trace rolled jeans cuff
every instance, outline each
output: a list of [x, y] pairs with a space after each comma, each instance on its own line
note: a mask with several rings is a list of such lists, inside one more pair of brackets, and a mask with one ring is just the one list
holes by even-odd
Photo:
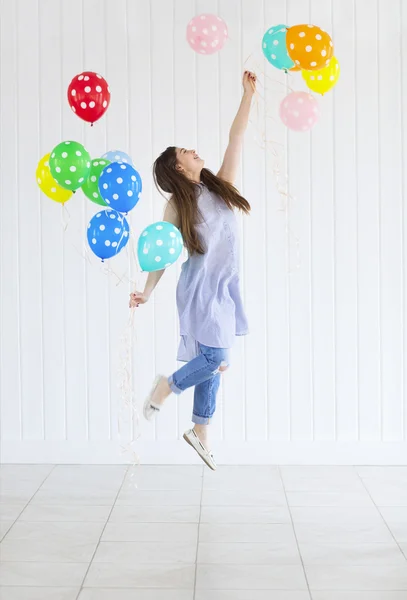
[[180, 395], [183, 391], [175, 385], [172, 374], [168, 379], [168, 383], [173, 393], [177, 395]]

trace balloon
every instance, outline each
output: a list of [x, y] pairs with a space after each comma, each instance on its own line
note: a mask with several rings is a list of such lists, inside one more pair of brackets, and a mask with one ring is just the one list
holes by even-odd
[[108, 206], [101, 196], [99, 191], [99, 187], [98, 185], [100, 176], [103, 170], [106, 166], [110, 164], [109, 160], [99, 158], [91, 160], [91, 167], [87, 178], [82, 186], [82, 190], [87, 197], [93, 202], [102, 206]]
[[193, 18], [188, 24], [186, 37], [191, 48], [198, 53], [207, 55], [215, 53], [222, 49], [228, 36], [227, 24], [218, 16], [211, 14], [201, 14]]
[[271, 64], [275, 67], [286, 71], [292, 68], [295, 64], [288, 54], [286, 44], [287, 25], [276, 25], [271, 28], [264, 34], [262, 42], [263, 54]]
[[318, 71], [309, 71], [303, 70], [302, 75], [308, 87], [313, 91], [322, 94], [326, 93], [334, 87], [339, 79], [340, 71], [340, 65], [335, 56], [330, 61], [329, 65]]
[[133, 166], [120, 162], [113, 162], [103, 169], [99, 179], [99, 188], [100, 194], [104, 201], [112, 208], [120, 212], [127, 213], [132, 210], [139, 200], [139, 197], [142, 190], [142, 181], [140, 175]]
[[280, 116], [284, 124], [290, 129], [297, 131], [306, 131], [312, 128], [319, 119], [319, 108], [316, 99], [310, 94], [306, 92], [293, 92], [283, 99], [280, 106]]
[[42, 157], [38, 164], [36, 172], [36, 177], [38, 185], [42, 191], [50, 198], [56, 202], [64, 203], [72, 197], [72, 191], [65, 189], [59, 185], [51, 175], [49, 164], [50, 153], [49, 153]]
[[147, 227], [140, 236], [138, 243], [138, 257], [140, 265], [142, 271], [151, 272], [161, 270], [170, 266], [177, 261], [182, 252], [183, 246], [183, 240], [180, 231], [172, 224], [168, 222], [157, 222]]
[[107, 152], [101, 157], [111, 162], [116, 162], [120, 161], [128, 164], [133, 165], [133, 163], [131, 157], [126, 153], [120, 150], [112, 150]]
[[308, 70], [318, 70], [328, 65], [333, 54], [333, 43], [328, 33], [316, 26], [303, 24], [293, 26], [288, 29], [286, 40], [288, 53], [292, 60], [303, 69]]
[[99, 74], [90, 71], [86, 71], [73, 78], [68, 88], [67, 95], [69, 104], [72, 110], [83, 120], [92, 124], [102, 117], [108, 108], [110, 101], [110, 89], [105, 79]]
[[51, 174], [58, 184], [65, 188], [73, 191], [81, 187], [81, 186], [88, 176], [91, 165], [90, 156], [84, 146], [77, 142], [73, 141], [65, 141], [57, 145], [51, 153], [49, 163]]
[[126, 245], [129, 239], [129, 226], [125, 217], [114, 210], [106, 209], [95, 214], [88, 225], [87, 234], [88, 243], [95, 255], [103, 260], [111, 258], [119, 253]]
[[293, 67], [289, 69], [292, 72], [297, 72], [302, 70], [300, 66], [298, 65], [294, 65]]

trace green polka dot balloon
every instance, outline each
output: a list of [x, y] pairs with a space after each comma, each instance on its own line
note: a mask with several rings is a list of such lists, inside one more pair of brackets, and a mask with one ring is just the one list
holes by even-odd
[[183, 244], [183, 239], [179, 230], [172, 224], [168, 222], [157, 222], [147, 227], [142, 233], [138, 242], [138, 258], [142, 272], [152, 272], [165, 269], [177, 261], [182, 252]]
[[87, 178], [82, 186], [82, 190], [87, 197], [93, 202], [99, 205], [104, 206], [108, 206], [101, 196], [99, 190], [98, 182], [102, 171], [111, 161], [104, 158], [98, 158], [92, 160], [90, 170]]
[[91, 161], [89, 153], [80, 143], [73, 141], [65, 141], [57, 145], [51, 153], [49, 164], [50, 170], [53, 177], [61, 187], [74, 191], [80, 188], [87, 178], [91, 167]]

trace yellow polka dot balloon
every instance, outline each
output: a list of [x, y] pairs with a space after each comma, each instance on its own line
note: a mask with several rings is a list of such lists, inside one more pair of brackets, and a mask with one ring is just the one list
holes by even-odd
[[316, 26], [303, 24], [293, 26], [288, 29], [286, 37], [287, 50], [290, 57], [296, 64], [305, 70], [319, 70], [328, 65], [333, 54], [333, 44], [329, 34]]
[[325, 93], [331, 90], [336, 84], [339, 78], [340, 72], [340, 67], [339, 62], [335, 56], [330, 61], [329, 65], [320, 70], [314, 71], [310, 71], [302, 70], [302, 75], [309, 89], [315, 92], [323, 95]]
[[36, 177], [37, 183], [42, 192], [54, 201], [62, 204], [69, 200], [72, 196], [73, 192], [60, 186], [51, 175], [49, 164], [50, 153], [49, 153], [42, 157], [38, 164], [36, 172]]

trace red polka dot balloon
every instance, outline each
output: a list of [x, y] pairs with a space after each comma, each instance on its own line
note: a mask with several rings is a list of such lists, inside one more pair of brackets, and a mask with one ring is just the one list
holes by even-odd
[[110, 89], [105, 79], [100, 75], [94, 72], [90, 72], [86, 71], [74, 77], [69, 85], [67, 94], [69, 104], [73, 112], [83, 120], [92, 124], [102, 117], [108, 108], [110, 101]]

